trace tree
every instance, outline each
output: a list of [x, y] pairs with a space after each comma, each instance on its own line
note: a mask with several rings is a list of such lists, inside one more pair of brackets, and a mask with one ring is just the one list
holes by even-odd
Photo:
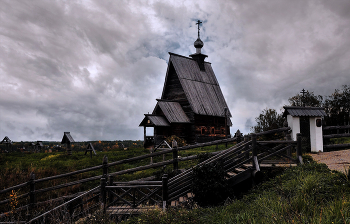
[[334, 93], [327, 97], [324, 104], [325, 110], [328, 115], [329, 116], [325, 118], [326, 123], [328, 126], [337, 125], [349, 125], [350, 123], [350, 86], [346, 85], [342, 85], [342, 89], [335, 89]]
[[279, 128], [283, 127], [284, 119], [281, 112], [279, 115], [274, 109], [267, 109], [267, 108], [263, 110], [259, 116], [255, 118], [257, 125], [251, 128], [254, 133], [257, 133], [265, 131]]
[[288, 99], [290, 106], [303, 106], [318, 107], [322, 107], [323, 103], [323, 96], [319, 95], [316, 95], [312, 92], [307, 92], [309, 91], [305, 92], [304, 96], [304, 98], [302, 94], [298, 94]]

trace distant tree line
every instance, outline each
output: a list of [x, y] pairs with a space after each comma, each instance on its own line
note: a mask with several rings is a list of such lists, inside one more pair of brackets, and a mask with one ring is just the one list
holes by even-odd
[[[132, 140], [119, 140], [115, 141], [96, 141], [76, 142], [72, 144], [72, 151], [85, 151], [89, 143], [91, 142], [93, 146], [96, 151], [114, 151], [123, 150], [126, 148], [143, 148], [143, 141], [137, 140], [138, 141]], [[4, 144], [0, 144], [0, 153], [7, 152], [50, 152], [48, 151], [55, 152], [66, 151], [66, 145], [60, 142], [48, 141], [42, 141], [43, 147], [39, 149], [35, 146], [32, 145], [32, 142], [25, 142], [13, 142], [9, 145]]]
[[[292, 97], [288, 98], [289, 104], [285, 106], [295, 106], [318, 107], [324, 107], [326, 112], [328, 116], [324, 118], [324, 124], [328, 126], [345, 125], [350, 125], [350, 86], [344, 84], [341, 89], [337, 89], [329, 96], [324, 97], [320, 95], [316, 95], [312, 92], [307, 91], [304, 95], [299, 93]], [[283, 117], [283, 112], [278, 113], [275, 109], [270, 109], [266, 108], [261, 112], [259, 116], [254, 119], [258, 123], [250, 129], [255, 133], [283, 127], [283, 124], [285, 120]]]

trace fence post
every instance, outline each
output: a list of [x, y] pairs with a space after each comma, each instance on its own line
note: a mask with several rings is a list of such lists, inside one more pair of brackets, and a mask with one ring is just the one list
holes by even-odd
[[107, 182], [107, 180], [105, 175], [103, 175], [100, 181], [101, 189], [100, 201], [101, 205], [101, 209], [103, 210], [103, 214], [105, 214], [106, 210], [106, 187], [105, 189]]
[[33, 171], [30, 175], [29, 186], [30, 184], [30, 190], [29, 194], [30, 198], [30, 204], [31, 206], [29, 207], [33, 207], [35, 204], [36, 199], [35, 196], [35, 175]]
[[[245, 150], [246, 156], [245, 156], [247, 160], [249, 157], [249, 150], [248, 152], [249, 148], [249, 145], [246, 145], [244, 149]], [[249, 141], [249, 136], [248, 135], [244, 135], [244, 141], [247, 142]]]
[[[108, 192], [108, 195], [109, 203], [112, 203], [114, 199], [114, 195], [112, 193], [110, 189]], [[114, 177], [110, 175], [109, 177], [109, 181], [108, 185], [111, 186], [113, 186], [114, 182], [113, 184], [114, 180]]]
[[260, 169], [257, 158], [257, 143], [256, 134], [254, 133], [251, 134], [252, 140], [252, 164], [256, 171], [260, 171]]
[[106, 211], [106, 197], [107, 195], [106, 188], [105, 188], [107, 184], [108, 166], [108, 157], [106, 156], [104, 156], [103, 159], [102, 167], [103, 171], [103, 175], [101, 179], [101, 210], [102, 208], [104, 215]]
[[165, 213], [167, 204], [168, 196], [168, 175], [166, 174], [164, 174], [162, 178], [162, 194], [163, 206], [163, 210]]
[[106, 179], [107, 178], [108, 172], [108, 157], [105, 155], [103, 158], [103, 164], [102, 162], [103, 168], [103, 176], [104, 174]]
[[300, 164], [303, 164], [302, 157], [302, 150], [301, 143], [302, 137], [301, 133], [297, 133], [297, 148], [296, 152], [297, 156], [297, 159]]
[[[153, 164], [153, 157], [150, 157], [150, 164]], [[151, 154], [153, 154], [154, 150], [153, 146], [152, 148], [151, 146]]]
[[175, 139], [172, 141], [173, 155], [173, 170], [176, 171], [178, 170], [178, 151], [177, 146], [177, 142]]

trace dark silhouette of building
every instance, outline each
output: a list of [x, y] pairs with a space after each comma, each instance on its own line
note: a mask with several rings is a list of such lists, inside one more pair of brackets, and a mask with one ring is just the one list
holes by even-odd
[[[155, 144], [161, 143], [166, 137], [175, 135], [186, 140], [187, 143], [202, 142], [210, 141], [225, 138], [230, 135], [231, 115], [213, 70], [210, 63], [205, 61], [206, 55], [201, 53], [201, 49], [204, 45], [199, 36], [199, 27], [200, 21], [198, 21], [198, 37], [194, 44], [197, 52], [187, 57], [168, 52], [170, 56], [164, 85], [161, 99], [157, 99], [157, 103], [152, 114], [146, 114], [140, 125], [144, 127], [144, 140], [145, 147]], [[154, 136], [146, 136], [146, 127], [154, 127]]]

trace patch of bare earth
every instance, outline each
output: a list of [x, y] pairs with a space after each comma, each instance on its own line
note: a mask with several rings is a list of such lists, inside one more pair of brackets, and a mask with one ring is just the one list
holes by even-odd
[[349, 150], [345, 150], [328, 152], [320, 152], [316, 154], [310, 154], [314, 160], [321, 163], [325, 163], [331, 170], [336, 170], [344, 173], [349, 167], [350, 165], [350, 148]]

